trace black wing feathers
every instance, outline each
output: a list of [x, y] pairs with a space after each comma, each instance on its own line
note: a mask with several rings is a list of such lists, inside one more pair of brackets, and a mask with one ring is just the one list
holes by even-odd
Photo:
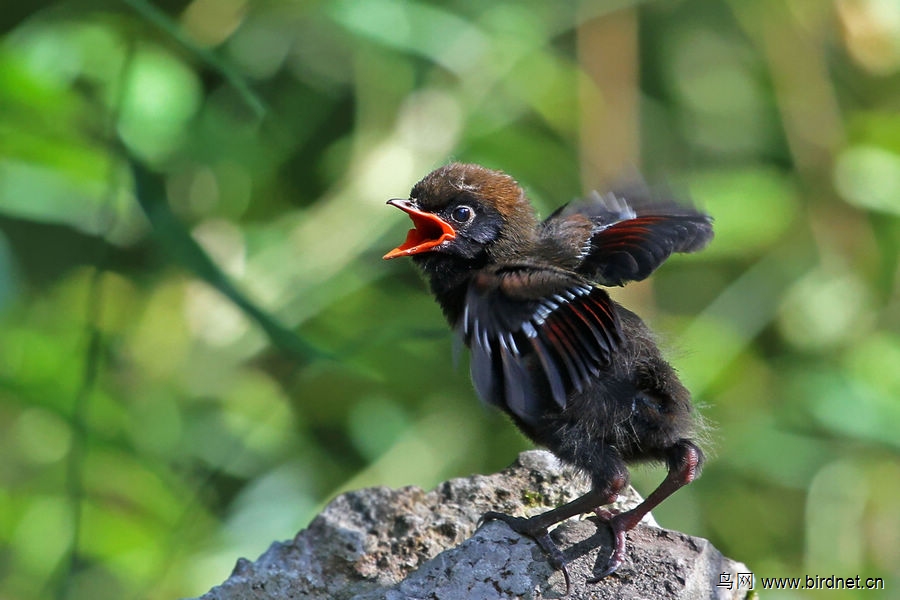
[[647, 277], [674, 252], [692, 252], [702, 249], [713, 237], [711, 218], [692, 206], [679, 204], [671, 200], [653, 200], [643, 188], [635, 188], [626, 194], [593, 194], [586, 200], [570, 204], [557, 211], [542, 224], [542, 230], [548, 234], [564, 229], [567, 221], [581, 222], [588, 218], [593, 226], [575, 271], [604, 285], [622, 285], [629, 281], [638, 281]]
[[591, 250], [583, 260], [578, 270], [586, 274], [591, 274], [600, 282], [606, 285], [622, 285], [629, 281], [639, 281], [645, 279], [674, 252], [691, 252], [701, 249], [711, 238], [711, 225], [708, 216], [699, 215], [652, 215], [640, 216], [608, 226], [594, 233], [591, 239]]
[[620, 325], [612, 302], [604, 291], [591, 285], [576, 275], [546, 267], [509, 266], [485, 270], [476, 275], [468, 290], [460, 331], [472, 351], [470, 371], [476, 390], [485, 401], [505, 408], [526, 422], [532, 423], [549, 408], [546, 404], [551, 400], [559, 410], [565, 407], [567, 395], [573, 390], [581, 391], [589, 379], [608, 363], [621, 338]]
[[592, 281], [611, 286], [646, 278], [673, 253], [700, 250], [712, 237], [711, 219], [693, 207], [652, 198], [645, 188], [634, 188], [626, 193], [593, 196], [559, 209], [539, 226], [534, 249], [544, 262], [540, 264], [509, 264], [486, 267], [474, 274], [466, 294], [464, 310], [458, 328], [471, 350], [471, 376], [477, 391], [484, 401], [504, 408], [525, 423], [534, 424], [543, 415], [565, 408], [569, 395], [580, 391], [610, 363], [611, 355], [618, 350], [623, 337], [615, 305], [605, 291], [595, 286]]

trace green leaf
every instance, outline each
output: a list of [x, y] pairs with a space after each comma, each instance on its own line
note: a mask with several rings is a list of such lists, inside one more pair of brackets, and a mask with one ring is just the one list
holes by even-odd
[[259, 324], [276, 346], [298, 359], [305, 361], [329, 357], [327, 353], [317, 348], [280, 324], [277, 320], [248, 299], [228, 278], [190, 234], [186, 228], [173, 213], [165, 198], [164, 180], [135, 160], [130, 161], [135, 183], [135, 193], [140, 205], [166, 250], [182, 265], [228, 298]]

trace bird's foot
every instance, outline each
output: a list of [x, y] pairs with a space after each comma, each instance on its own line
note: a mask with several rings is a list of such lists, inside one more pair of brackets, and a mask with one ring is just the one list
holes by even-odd
[[605, 509], [598, 509], [594, 511], [599, 520], [607, 524], [613, 532], [613, 550], [603, 571], [595, 577], [587, 580], [587, 583], [596, 583], [617, 571], [624, 562], [626, 551], [626, 532], [634, 528], [643, 516], [630, 511], [615, 513]]
[[607, 524], [618, 514], [618, 512], [614, 512], [608, 509], [602, 508], [596, 508], [593, 512], [600, 521]]
[[484, 514], [479, 521], [478, 526], [488, 521], [497, 520], [505, 522], [513, 531], [531, 538], [538, 544], [548, 557], [550, 565], [555, 569], [562, 571], [566, 585], [565, 596], [568, 596], [571, 588], [571, 581], [562, 552], [550, 537], [549, 530], [534, 517], [530, 518], [517, 517], [497, 512], [491, 511]]
[[614, 547], [606, 566], [600, 575], [588, 582], [594, 583], [614, 573], [624, 563], [626, 546], [626, 532], [634, 528], [649, 512], [681, 487], [691, 482], [699, 475], [703, 460], [703, 452], [690, 440], [681, 440], [669, 450], [668, 464], [669, 469], [665, 479], [647, 498], [634, 508], [614, 515], [609, 511], [601, 508], [594, 510], [599, 519], [608, 524], [612, 531], [614, 542]]

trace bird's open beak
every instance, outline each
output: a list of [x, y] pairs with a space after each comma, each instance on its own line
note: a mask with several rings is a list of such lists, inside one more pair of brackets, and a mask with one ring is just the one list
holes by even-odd
[[401, 209], [409, 215], [414, 224], [414, 229], [410, 229], [403, 244], [384, 255], [383, 259], [390, 259], [402, 256], [408, 256], [428, 251], [456, 237], [456, 233], [450, 225], [432, 213], [424, 212], [415, 207], [410, 200], [402, 199], [391, 199], [386, 203]]

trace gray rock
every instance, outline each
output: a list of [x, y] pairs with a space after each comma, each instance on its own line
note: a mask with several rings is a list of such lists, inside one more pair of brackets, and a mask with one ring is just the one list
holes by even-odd
[[[560, 598], [566, 593], [563, 575], [550, 567], [547, 558], [533, 541], [511, 531], [504, 522], [489, 522], [476, 531], [477, 519], [489, 509], [528, 517], [578, 497], [589, 488], [586, 480], [544, 451], [523, 452], [514, 464], [499, 474], [450, 480], [427, 493], [418, 488], [372, 488], [346, 493], [333, 500], [292, 542], [275, 542], [255, 563], [240, 558], [231, 576], [199, 600], [358, 599], [362, 600]], [[595, 584], [585, 582], [604, 566], [611, 550], [612, 538], [607, 526], [592, 519], [572, 519], [558, 526], [552, 535], [568, 559], [572, 582], [571, 599], [653, 598], [716, 599], [744, 598], [746, 591], [716, 586], [722, 573], [748, 572], [748, 568], [723, 556], [708, 541], [658, 527], [650, 518], [628, 534], [628, 559], [617, 573]], [[613, 508], [626, 509], [641, 501], [631, 488]]]

